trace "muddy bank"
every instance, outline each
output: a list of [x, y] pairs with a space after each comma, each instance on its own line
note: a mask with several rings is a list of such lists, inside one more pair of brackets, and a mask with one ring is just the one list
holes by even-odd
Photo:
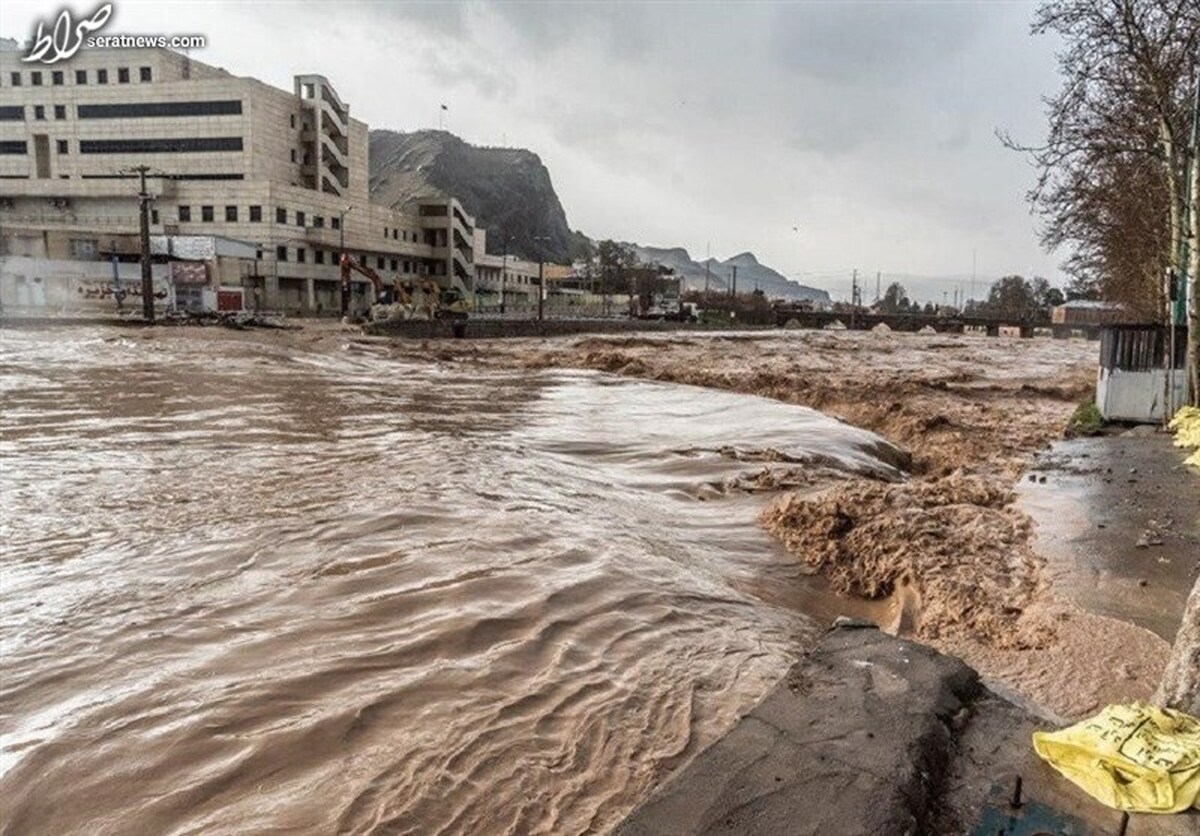
[[663, 335], [473, 343], [470, 347], [436, 342], [420, 348], [444, 361], [534, 368], [585, 367], [630, 376], [732, 390], [816, 408], [873, 431], [911, 452], [913, 479], [901, 486], [861, 477], [829, 486], [788, 479], [762, 516], [764, 525], [811, 571], [822, 573], [844, 594], [885, 602], [883, 625], [964, 657], [987, 678], [1064, 718], [1078, 717], [1105, 701], [1148, 697], [1170, 649], [1164, 639], [1122, 618], [1096, 612], [1054, 589], [1054, 578], [1037, 546], [1037, 529], [1013, 493], [1035, 453], [1061, 437], [1073, 411], [1094, 387], [1095, 344], [1081, 341], [1026, 340], [957, 335], [779, 332], [771, 334]]

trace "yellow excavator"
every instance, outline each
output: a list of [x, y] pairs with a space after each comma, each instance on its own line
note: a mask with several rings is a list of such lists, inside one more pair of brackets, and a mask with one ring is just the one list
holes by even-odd
[[360, 263], [348, 254], [343, 253], [340, 260], [341, 282], [344, 307], [348, 305], [352, 272], [358, 272], [371, 282], [374, 293], [374, 303], [371, 309], [371, 319], [466, 319], [469, 314], [470, 306], [466, 298], [456, 289], [442, 289], [429, 277], [410, 279], [394, 278], [390, 286], [370, 267]]

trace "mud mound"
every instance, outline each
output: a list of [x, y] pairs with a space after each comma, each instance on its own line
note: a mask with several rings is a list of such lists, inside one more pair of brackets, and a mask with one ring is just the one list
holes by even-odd
[[853, 480], [814, 498], [792, 493], [763, 512], [763, 525], [811, 567], [826, 574], [837, 591], [874, 599], [897, 595], [912, 609], [905, 614], [909, 629], [925, 640], [966, 633], [995, 647], [1019, 649], [1041, 647], [1053, 637], [1053, 630], [1045, 619], [1022, 617], [1042, 585], [1041, 563], [1028, 546], [1031, 530], [1029, 519], [1011, 506], [1013, 495], [1001, 480], [955, 473], [947, 477], [899, 485]]

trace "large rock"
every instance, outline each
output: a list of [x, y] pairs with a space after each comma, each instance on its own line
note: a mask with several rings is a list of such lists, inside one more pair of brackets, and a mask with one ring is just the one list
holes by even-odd
[[[535, 261], [540, 257], [559, 263], [570, 261], [573, 236], [547, 170], [537, 154], [524, 149], [477, 147], [446, 131], [425, 130], [408, 133], [386, 130], [371, 130], [369, 137], [369, 162], [371, 201], [399, 207], [417, 197], [436, 194], [456, 197], [481, 227], [487, 228], [490, 251], [501, 252], [505, 230], [511, 237], [509, 251]], [[545, 236], [547, 241], [534, 240]]]
[[933, 791], [932, 778], [945, 772], [952, 745], [952, 719], [982, 690], [976, 673], [960, 661], [914, 643], [896, 640], [874, 629], [839, 629], [829, 634], [812, 654], [792, 668], [786, 679], [728, 733], [671, 780], [653, 800], [629, 817], [617, 831], [622, 836], [668, 836], [672, 834], [894, 834], [924, 832]]

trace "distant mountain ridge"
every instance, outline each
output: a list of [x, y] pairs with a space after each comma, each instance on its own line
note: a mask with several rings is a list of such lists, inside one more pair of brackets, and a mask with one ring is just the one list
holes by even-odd
[[[570, 262], [594, 243], [580, 231], [572, 231], [545, 165], [535, 153], [524, 149], [480, 147], [468, 144], [454, 134], [440, 130], [398, 131], [378, 129], [369, 132], [369, 165], [371, 201], [399, 208], [415, 197], [433, 195], [454, 196], [488, 233], [488, 251], [501, 253], [505, 234], [509, 235], [508, 252], [533, 260], [540, 258], [560, 263]], [[760, 263], [752, 253], [744, 252], [724, 261], [710, 258], [708, 284], [712, 290], [727, 290], [732, 265], [738, 266], [738, 290], [745, 293], [760, 288], [767, 296], [798, 300], [829, 301], [828, 292], [803, 285]], [[662, 248], [631, 244], [643, 262], [656, 262], [675, 269], [689, 290], [705, 288], [705, 264], [692, 259], [684, 248]]]
[[713, 258], [696, 262], [684, 248], [663, 248], [631, 244], [641, 261], [658, 263], [671, 268], [684, 279], [685, 287], [690, 290], [728, 290], [732, 279], [732, 267], [737, 266], [737, 288], [740, 294], [758, 289], [768, 297], [821, 302], [831, 301], [827, 291], [801, 284], [760, 263], [752, 253], [744, 252], [723, 261]]

